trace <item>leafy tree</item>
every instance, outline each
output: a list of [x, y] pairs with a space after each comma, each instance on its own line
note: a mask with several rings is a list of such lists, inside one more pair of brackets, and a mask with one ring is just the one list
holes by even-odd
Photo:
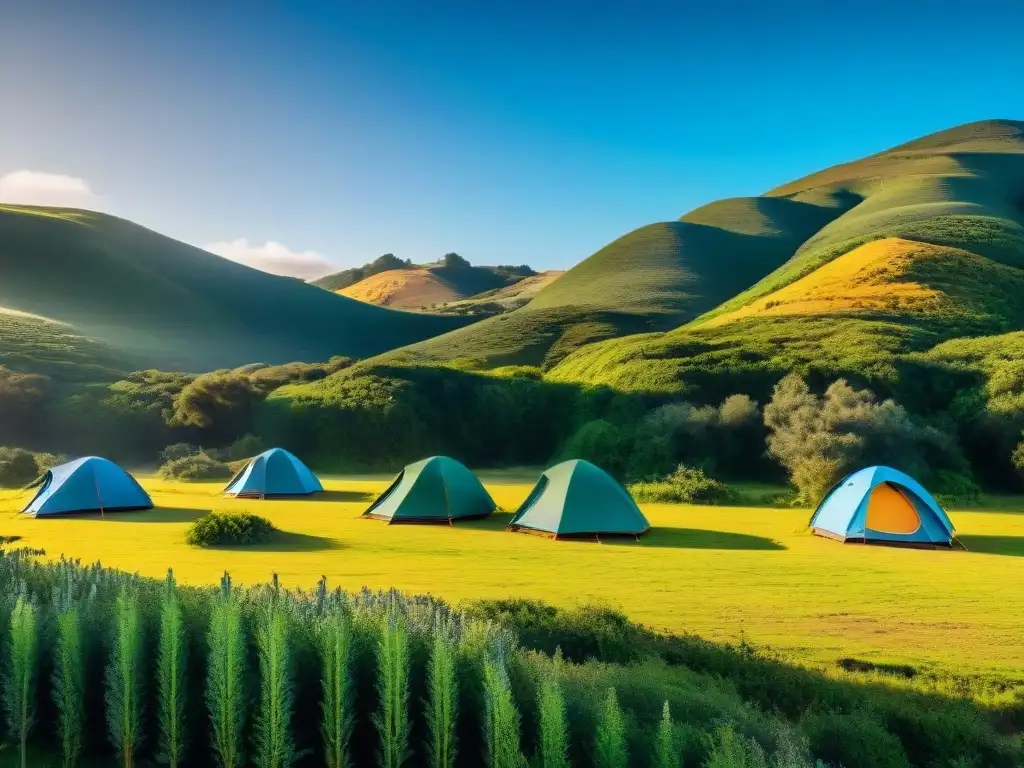
[[785, 467], [803, 502], [812, 505], [818, 503], [832, 486], [848, 473], [866, 464], [881, 463], [893, 465], [917, 476], [924, 476], [933, 468], [963, 466], [958, 447], [952, 439], [932, 427], [917, 424], [903, 407], [890, 400], [879, 402], [870, 390], [855, 390], [843, 379], [830, 385], [822, 396], [812, 393], [804, 380], [792, 373], [778, 383], [764, 412], [765, 424], [769, 430], [768, 451]]
[[33, 481], [39, 476], [40, 472], [35, 456], [30, 452], [20, 448], [0, 447], [0, 487], [9, 487], [14, 488], [21, 487]]
[[160, 459], [162, 463], [168, 463], [177, 461], [192, 456], [198, 455], [202, 449], [198, 446], [188, 443], [180, 442], [168, 446], [160, 452]]
[[466, 268], [471, 266], [470, 262], [456, 253], [451, 252], [444, 255], [442, 259], [442, 265], [446, 268], [458, 269], [459, 268]]
[[198, 427], [211, 443], [222, 445], [232, 441], [246, 432], [251, 422], [254, 408], [265, 396], [253, 384], [249, 376], [228, 372], [216, 372], [200, 376], [185, 387], [174, 400], [173, 425]]

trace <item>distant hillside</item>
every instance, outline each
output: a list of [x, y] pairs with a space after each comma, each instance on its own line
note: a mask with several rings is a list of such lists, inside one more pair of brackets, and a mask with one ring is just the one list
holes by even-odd
[[363, 266], [342, 271], [313, 281], [315, 285], [361, 301], [394, 308], [417, 310], [434, 310], [446, 303], [470, 298], [478, 294], [509, 286], [525, 278], [537, 274], [528, 266], [476, 266], [457, 254], [449, 253], [437, 262], [419, 265], [399, 259], [392, 254], [386, 254]]
[[793, 368], [892, 384], [903, 379], [901, 355], [920, 353], [948, 339], [1014, 331], [1024, 327], [1024, 122], [986, 121], [944, 131], [861, 160], [831, 168], [773, 190], [764, 199], [772, 205], [796, 203], [818, 205], [841, 200], [841, 213], [811, 235], [780, 267], [748, 289], [673, 332], [619, 339], [579, 350], [551, 371], [553, 380], [609, 384], [620, 388], [676, 391], [701, 381], [710, 386], [708, 371], [720, 371], [722, 380], [766, 383]]
[[336, 290], [342, 295], [374, 304], [395, 308], [430, 311], [447, 311], [443, 305], [512, 286], [536, 274], [528, 267], [498, 267], [476, 266], [456, 261], [450, 265], [442, 263], [421, 266], [413, 265], [373, 274], [352, 285]]
[[312, 281], [311, 283], [328, 291], [337, 292], [349, 287], [373, 275], [384, 272], [414, 267], [410, 261], [400, 259], [389, 253], [381, 256], [376, 259], [361, 266], [340, 271]]
[[611, 243], [538, 292], [535, 298], [522, 308], [393, 353], [388, 358], [412, 362], [455, 362], [472, 367], [489, 368], [512, 364], [551, 365], [584, 344], [619, 335], [670, 329], [705, 312], [750, 286], [789, 259], [809, 236], [853, 205], [852, 199], [838, 197], [813, 203], [759, 198], [730, 199], [707, 205], [677, 221], [649, 225], [636, 230]]
[[[43, 337], [75, 339], [72, 346], [93, 357], [100, 368], [115, 362], [130, 367], [199, 370], [233, 366], [256, 361], [272, 363], [299, 360], [322, 360], [334, 355], [367, 356], [437, 334], [469, 322], [457, 317], [426, 317], [376, 307], [332, 294], [294, 279], [274, 276], [251, 269], [114, 217], [86, 211], [0, 205], [0, 307], [39, 316], [65, 325], [20, 318], [24, 338], [26, 323]], [[37, 355], [64, 355], [53, 350], [62, 344], [48, 341], [36, 351], [13, 351], [7, 339], [0, 346], [0, 365], [20, 354], [23, 363]]]

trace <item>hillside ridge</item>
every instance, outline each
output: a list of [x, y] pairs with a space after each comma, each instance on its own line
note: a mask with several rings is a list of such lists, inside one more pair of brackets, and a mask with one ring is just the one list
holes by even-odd
[[362, 303], [318, 289], [297, 279], [271, 275], [220, 257], [118, 217], [84, 210], [0, 205], [0, 306], [68, 323], [77, 333], [117, 350], [136, 365], [201, 371], [258, 361], [324, 360], [334, 355], [369, 356], [468, 323], [466, 318], [421, 316]]

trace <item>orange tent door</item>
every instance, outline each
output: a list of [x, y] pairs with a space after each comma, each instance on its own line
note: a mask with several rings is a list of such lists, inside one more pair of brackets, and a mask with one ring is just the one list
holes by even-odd
[[889, 483], [882, 483], [873, 490], [869, 499], [866, 528], [882, 533], [897, 534], [912, 534], [919, 529], [921, 522], [916, 509], [906, 495]]

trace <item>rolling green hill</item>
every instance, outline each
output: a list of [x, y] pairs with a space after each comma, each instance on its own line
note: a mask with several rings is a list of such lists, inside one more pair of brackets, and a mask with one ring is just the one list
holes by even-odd
[[[581, 349], [560, 363], [549, 375], [554, 380], [605, 384], [631, 390], [682, 391], [709, 390], [730, 384], [763, 391], [768, 383], [792, 369], [895, 385], [905, 373], [903, 356], [922, 352], [948, 339], [1024, 329], [1024, 305], [1021, 278], [1024, 261], [1024, 122], [988, 121], [948, 130], [853, 163], [843, 164], [773, 190], [763, 199], [818, 205], [840, 200], [842, 211], [809, 237], [785, 263], [750, 288], [672, 332], [617, 339]], [[757, 227], [754, 217], [743, 215], [736, 226]]]
[[693, 318], [748, 287], [788, 259], [805, 239], [845, 210], [851, 202], [840, 197], [819, 204], [755, 198], [739, 198], [712, 203], [676, 221], [649, 225], [628, 233], [589, 257], [538, 293], [527, 306], [393, 353], [389, 359], [422, 362], [452, 362], [476, 368], [492, 368], [510, 364], [551, 365], [573, 350], [590, 342], [625, 334], [669, 329]]
[[[0, 307], [39, 316], [66, 325], [47, 325], [21, 318], [44, 336], [59, 327], [64, 338], [75, 337], [74, 347], [101, 368], [113, 362], [129, 369], [150, 366], [166, 369], [206, 370], [260, 361], [268, 363], [325, 359], [334, 355], [369, 356], [458, 327], [469, 321], [458, 317], [428, 317], [381, 308], [333, 295], [296, 279], [273, 276], [230, 261], [111, 216], [79, 210], [0, 206]], [[0, 365], [13, 358], [6, 342], [0, 348]], [[22, 364], [31, 367], [32, 355], [22, 350]]]

